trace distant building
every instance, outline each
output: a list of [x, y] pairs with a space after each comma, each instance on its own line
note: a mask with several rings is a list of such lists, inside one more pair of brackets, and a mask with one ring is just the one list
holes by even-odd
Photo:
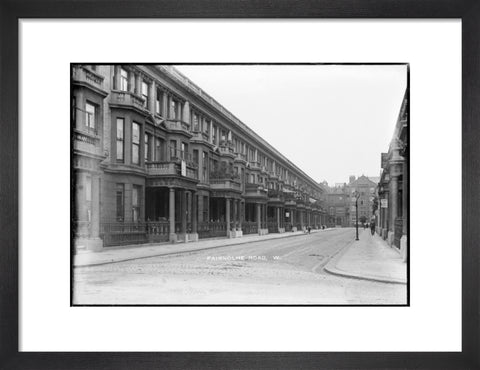
[[356, 222], [356, 215], [355, 192], [359, 193], [358, 202], [358, 219], [359, 223], [370, 222], [374, 214], [373, 209], [375, 198], [377, 184], [368, 177], [363, 175], [356, 179], [355, 176], [350, 176], [350, 182], [348, 186], [350, 198], [350, 220], [351, 226], [355, 226]]
[[327, 221], [326, 225], [329, 227], [348, 227], [350, 224], [350, 215], [349, 211], [350, 199], [348, 189], [344, 182], [341, 186], [337, 186], [337, 183], [334, 188], [330, 188], [328, 193], [325, 194], [326, 200], [325, 204], [325, 208], [327, 213]]
[[387, 153], [382, 153], [381, 158], [381, 163], [382, 171], [378, 190], [380, 201], [379, 224], [378, 232], [383, 238], [388, 240], [389, 244], [399, 249], [406, 260], [407, 250], [408, 202], [408, 88], [403, 99], [392, 139]]

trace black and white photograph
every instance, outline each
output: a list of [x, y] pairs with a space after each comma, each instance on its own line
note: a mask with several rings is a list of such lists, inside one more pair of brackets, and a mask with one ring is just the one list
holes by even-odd
[[409, 63], [371, 64], [89, 64], [71, 64], [71, 305], [81, 305], [314, 305], [409, 305], [409, 93]]

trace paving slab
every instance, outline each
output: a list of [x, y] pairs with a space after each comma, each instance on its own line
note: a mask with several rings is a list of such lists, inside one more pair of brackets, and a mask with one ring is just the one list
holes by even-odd
[[399, 252], [393, 247], [388, 246], [388, 244], [376, 234], [372, 236], [369, 230], [362, 230], [359, 236], [359, 241], [354, 241], [338, 253], [324, 268], [326, 271], [336, 275], [389, 283], [407, 284], [407, 265], [403, 260]]

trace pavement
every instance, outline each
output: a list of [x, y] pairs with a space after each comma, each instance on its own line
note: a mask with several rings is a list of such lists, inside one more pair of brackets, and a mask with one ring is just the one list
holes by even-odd
[[[407, 284], [407, 264], [403, 261], [399, 251], [389, 245], [376, 234], [372, 236], [369, 230], [360, 230], [359, 241], [354, 241], [338, 252], [324, 267], [325, 271], [335, 275], [359, 279], [398, 284]], [[138, 259], [192, 252], [262, 241], [266, 241], [304, 235], [303, 231], [294, 232], [276, 233], [264, 235], [246, 235], [240, 238], [221, 238], [203, 239], [197, 242], [148, 244], [105, 248], [99, 252], [82, 251], [73, 256], [73, 267], [80, 267], [95, 266]], [[324, 233], [334, 229], [325, 229], [323, 230], [312, 230], [311, 233]]]
[[[256, 234], [249, 235], [245, 235], [240, 238], [222, 238], [202, 239], [196, 242], [164, 243], [133, 245], [118, 247], [108, 247], [99, 252], [85, 251], [81, 251], [72, 256], [74, 267], [81, 267], [94, 266], [145, 258], [184, 253], [249, 243], [284, 238], [300, 236], [305, 234], [302, 230], [296, 232], [274, 233], [260, 236]], [[335, 229], [330, 229], [318, 230], [312, 229], [310, 233], [320, 233]]]
[[347, 277], [388, 283], [403, 284], [407, 284], [407, 263], [403, 262], [402, 256], [394, 247], [390, 247], [383, 239], [376, 234], [372, 236], [369, 230], [361, 230], [359, 236], [359, 241], [354, 241], [342, 250], [329, 261], [324, 267], [326, 271], [333, 274]]

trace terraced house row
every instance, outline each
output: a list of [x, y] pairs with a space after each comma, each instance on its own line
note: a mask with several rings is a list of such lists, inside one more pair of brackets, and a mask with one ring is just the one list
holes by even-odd
[[86, 248], [96, 250], [110, 246], [135, 243], [192, 241], [210, 237], [240, 237], [244, 234], [261, 234], [294, 231], [308, 227], [317, 228], [326, 223], [320, 199], [323, 190], [317, 183], [196, 85], [172, 66], [158, 65], [72, 65], [72, 169], [73, 191], [72, 195], [73, 219], [72, 235], [76, 249]]

